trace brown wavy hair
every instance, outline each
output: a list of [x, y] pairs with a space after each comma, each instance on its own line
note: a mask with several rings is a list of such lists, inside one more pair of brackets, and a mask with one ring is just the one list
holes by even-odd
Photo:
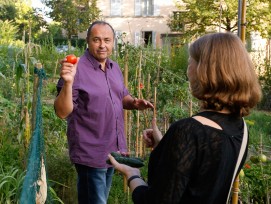
[[238, 36], [231, 33], [211, 33], [203, 36], [190, 45], [189, 51], [190, 53], [190, 57], [194, 59], [197, 63], [197, 67], [195, 73], [194, 80], [190, 82], [190, 86], [192, 95], [202, 101], [202, 108], [216, 110], [218, 111], [224, 108], [228, 109], [232, 113], [241, 116], [245, 116], [249, 115], [251, 109], [260, 101], [262, 94], [260, 85], [258, 81], [258, 78], [255, 72], [253, 63], [243, 43]]

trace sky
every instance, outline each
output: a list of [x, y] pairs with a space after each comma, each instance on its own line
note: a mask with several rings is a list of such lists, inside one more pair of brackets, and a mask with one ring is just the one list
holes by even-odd
[[32, 0], [32, 7], [37, 8], [41, 8], [45, 6], [40, 2], [42, 1], [39, 0]]
[[[48, 7], [47, 7], [41, 3], [41, 0], [32, 0], [32, 7], [35, 8], [43, 9], [41, 10], [44, 11], [48, 10]], [[45, 16], [44, 17], [47, 22], [51, 22], [53, 20]]]

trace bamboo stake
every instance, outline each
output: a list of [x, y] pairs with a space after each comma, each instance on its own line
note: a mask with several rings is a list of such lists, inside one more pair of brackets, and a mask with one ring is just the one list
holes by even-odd
[[159, 83], [160, 75], [160, 71], [161, 57], [161, 51], [158, 56], [157, 72], [156, 81], [156, 85], [160, 84]]
[[150, 81], [151, 77], [149, 73], [148, 75], [147, 82], [147, 100], [150, 100]]
[[193, 106], [192, 99], [190, 99], [189, 104], [189, 112], [190, 118], [193, 114]]
[[157, 87], [155, 87], [154, 92], [154, 102], [153, 106], [154, 104], [153, 114], [153, 118], [156, 118], [156, 112], [157, 98]]
[[128, 119], [129, 122], [127, 123], [129, 124], [128, 127], [128, 150], [130, 154], [132, 150], [131, 146], [132, 142], [131, 135], [132, 137], [132, 116], [131, 112], [129, 112], [128, 117], [129, 121]]
[[[128, 87], [128, 49], [125, 55], [125, 59], [124, 72], [124, 83], [125, 87], [129, 88]], [[130, 141], [130, 135], [126, 134], [128, 133], [128, 121], [127, 123], [128, 119], [128, 111], [126, 110], [124, 110], [124, 133], [126, 137], [126, 141]], [[124, 192], [128, 191], [127, 190], [127, 183], [126, 178], [127, 177], [123, 176], [124, 188]], [[128, 152], [130, 149], [130, 143], [128, 143]]]
[[[138, 158], [139, 150], [139, 134], [140, 122], [139, 118], [140, 120], [140, 114], [138, 110], [137, 112], [137, 124], [136, 139], [136, 155]], [[140, 90], [141, 76], [142, 60], [142, 50], [140, 53], [140, 57], [138, 71], [138, 84], [137, 89], [138, 97], [140, 97]]]
[[[128, 87], [128, 50], [125, 56], [124, 74], [124, 83], [125, 87], [129, 88]], [[127, 125], [128, 125], [127, 121], [128, 115], [128, 111], [126, 110], [124, 110], [124, 132], [127, 138], [128, 134], [127, 136], [127, 128], [128, 130]], [[128, 145], [128, 149], [130, 148]], [[129, 138], [126, 139], [129, 140]]]
[[[33, 132], [35, 128], [36, 117], [36, 113], [37, 97], [36, 97], [38, 86], [38, 81], [39, 79], [36, 73], [34, 77], [33, 88], [33, 92], [32, 107], [32, 117], [31, 121], [32, 125], [32, 132]], [[41, 69], [42, 68], [42, 64], [40, 63], [36, 63], [35, 66], [37, 69]]]
[[165, 134], [168, 128], [168, 120], [169, 120], [167, 116], [165, 116], [164, 121], [164, 134]]
[[140, 134], [139, 143], [139, 157], [142, 157], [143, 153], [143, 136], [144, 135]]
[[53, 75], [53, 79], [54, 79], [58, 78], [56, 79], [60, 78], [56, 76], [57, 71], [59, 63], [58, 59], [57, 61], [56, 59], [55, 66]]
[[239, 175], [238, 175], [235, 180], [232, 187], [232, 204], [236, 204], [238, 203], [238, 199], [239, 185]]
[[246, 26], [246, 0], [242, 0], [242, 4], [241, 19], [241, 30], [240, 37], [243, 42], [244, 44], [245, 42], [245, 34], [246, 30], [245, 32]]
[[25, 148], [28, 148], [29, 146], [30, 138], [31, 138], [30, 123], [29, 115], [27, 106], [25, 106], [24, 109], [25, 125], [25, 129], [24, 133], [25, 141], [24, 139], [25, 143]]
[[[245, 37], [246, 21], [246, 0], [242, 0], [241, 5], [240, 5], [242, 9], [241, 12], [241, 25], [240, 38], [244, 44], [245, 42]], [[238, 174], [233, 184], [232, 191], [232, 204], [238, 204], [238, 200], [239, 184], [239, 176]]]

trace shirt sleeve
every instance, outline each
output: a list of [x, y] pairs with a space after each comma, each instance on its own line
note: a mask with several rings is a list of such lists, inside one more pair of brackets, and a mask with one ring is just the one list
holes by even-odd
[[[78, 72], [75, 76], [74, 82], [72, 90], [72, 94], [74, 107], [77, 107], [77, 101], [76, 103], [79, 93], [78, 89], [80, 80], [79, 81], [79, 76]], [[64, 82], [65, 81], [61, 78], [60, 78], [57, 83], [56, 87], [57, 91], [57, 96], [58, 96], [63, 86]]]

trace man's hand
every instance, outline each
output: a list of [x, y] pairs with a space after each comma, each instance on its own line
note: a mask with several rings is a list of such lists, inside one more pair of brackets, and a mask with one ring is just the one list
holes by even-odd
[[148, 101], [147, 100], [134, 98], [133, 104], [136, 109], [141, 110], [143, 110], [149, 108], [154, 109], [154, 108], [153, 104]]
[[65, 82], [66, 83], [73, 83], [74, 78], [77, 70], [77, 66], [79, 59], [78, 57], [77, 59], [77, 63], [73, 64], [66, 61], [68, 60], [65, 58], [60, 61], [61, 66], [60, 71], [60, 76]]

